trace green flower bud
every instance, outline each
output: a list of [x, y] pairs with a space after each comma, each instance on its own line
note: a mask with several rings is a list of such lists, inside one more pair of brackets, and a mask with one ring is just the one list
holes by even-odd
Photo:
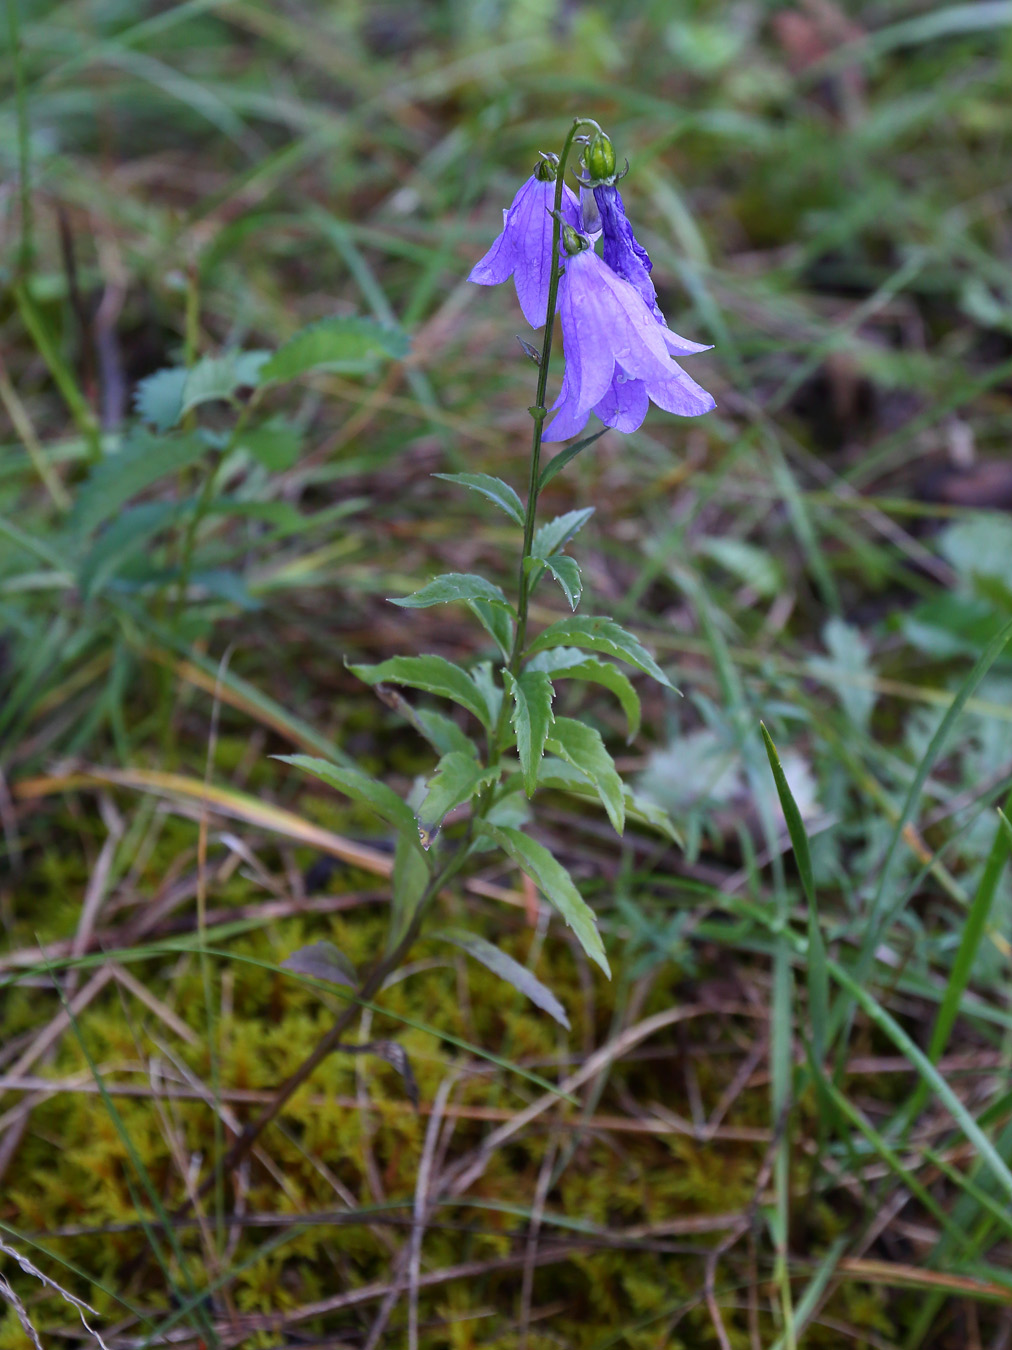
[[534, 177], [541, 182], [554, 182], [557, 176], [558, 157], [553, 154], [539, 160], [534, 170]]
[[589, 176], [595, 184], [611, 180], [614, 176], [616, 168], [616, 157], [611, 140], [604, 132], [597, 132], [591, 141], [585, 153], [584, 160]]
[[572, 256], [586, 250], [589, 246], [588, 241], [569, 225], [564, 225], [562, 232], [562, 243], [567, 255]]

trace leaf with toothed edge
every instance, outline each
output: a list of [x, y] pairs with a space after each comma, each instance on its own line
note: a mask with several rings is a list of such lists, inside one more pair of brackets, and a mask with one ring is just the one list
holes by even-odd
[[375, 665], [351, 664], [348, 669], [369, 685], [384, 683], [404, 685], [450, 699], [469, 711], [486, 727], [491, 727], [489, 707], [485, 694], [466, 671], [445, 658], [433, 654], [414, 657], [394, 657]]
[[595, 508], [590, 507], [571, 511], [555, 518], [539, 526], [533, 537], [532, 552], [538, 557], [546, 559], [563, 547], [587, 522], [594, 513]]
[[612, 824], [618, 835], [623, 833], [625, 821], [624, 791], [622, 781], [600, 735], [594, 728], [574, 719], [558, 717], [546, 742], [546, 749], [571, 765], [584, 776], [597, 792]]
[[602, 428], [601, 430], [558, 453], [547, 463], [540, 476], [539, 483], [539, 491], [543, 490], [547, 485], [569, 462], [603, 435], [608, 428]]
[[425, 608], [444, 603], [467, 601], [478, 599], [503, 608], [510, 614], [515, 613], [501, 588], [476, 574], [460, 573], [447, 573], [439, 576], [418, 591], [405, 598], [390, 598], [390, 603], [406, 608]]
[[525, 520], [524, 506], [519, 496], [511, 486], [499, 478], [483, 473], [436, 473], [433, 477], [461, 485], [479, 493], [500, 507], [517, 524], [523, 528]]
[[301, 754], [272, 756], [280, 761], [301, 769], [319, 778], [347, 796], [372, 808], [376, 813], [402, 833], [411, 833], [414, 827], [414, 815], [405, 801], [387, 785], [372, 778], [360, 770], [337, 765], [325, 760]]
[[477, 826], [479, 832], [488, 836], [534, 881], [545, 897], [562, 916], [587, 954], [610, 979], [610, 969], [597, 926], [596, 916], [580, 895], [567, 871], [544, 846], [519, 830], [480, 821]]
[[516, 734], [516, 741], [525, 790], [531, 797], [536, 789], [538, 766], [554, 718], [552, 710], [554, 691], [550, 678], [546, 673], [524, 671], [517, 679], [508, 671], [504, 671], [504, 679], [507, 690], [513, 701], [512, 725]]
[[610, 618], [571, 616], [558, 621], [542, 632], [528, 647], [526, 655], [531, 656], [548, 649], [559, 646], [575, 646], [615, 657], [650, 675], [665, 687], [675, 690], [668, 678], [638, 640]]
[[555, 679], [573, 678], [599, 684], [614, 694], [626, 715], [628, 726], [627, 742], [631, 742], [639, 731], [641, 716], [640, 701], [630, 680], [620, 668], [574, 648], [554, 647], [538, 653], [528, 662], [525, 670], [543, 670]]
[[426, 850], [430, 847], [441, 823], [448, 812], [472, 799], [484, 788], [498, 780], [501, 771], [499, 766], [482, 767], [472, 755], [456, 751], [443, 756], [427, 786], [427, 792], [417, 814], [419, 839]]

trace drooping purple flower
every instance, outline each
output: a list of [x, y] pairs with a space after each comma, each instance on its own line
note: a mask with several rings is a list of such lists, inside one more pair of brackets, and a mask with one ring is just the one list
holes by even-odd
[[639, 243], [627, 218], [621, 194], [616, 186], [608, 184], [594, 187], [594, 196], [600, 215], [603, 238], [603, 259], [615, 273], [634, 286], [661, 325], [666, 322], [657, 304], [656, 291], [651, 278], [652, 262], [646, 251]]
[[[514, 277], [518, 300], [526, 320], [535, 329], [546, 323], [548, 293], [550, 284], [554, 202], [556, 187], [555, 181], [542, 181], [536, 171], [520, 188], [510, 208], [503, 211], [503, 230], [483, 258], [472, 268], [468, 280], [483, 285], [498, 284]], [[579, 202], [573, 191], [564, 185], [562, 200], [562, 215], [567, 224], [579, 227]]]
[[568, 257], [558, 296], [566, 362], [562, 388], [553, 408], [556, 414], [542, 438], [547, 442], [564, 440], [581, 432], [593, 410], [605, 424], [623, 432], [632, 432], [642, 424], [650, 401], [665, 410], [681, 416], [699, 416], [715, 407], [714, 398], [691, 379], [670, 356], [708, 351], [708, 346], [683, 339], [660, 322], [637, 289], [619, 275], [589, 247]]

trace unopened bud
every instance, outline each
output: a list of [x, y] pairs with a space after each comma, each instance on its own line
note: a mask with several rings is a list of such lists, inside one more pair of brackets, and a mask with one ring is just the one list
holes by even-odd
[[539, 182], [554, 182], [557, 176], [558, 156], [553, 155], [543, 155], [535, 167], [534, 176]]
[[591, 180], [595, 184], [612, 179], [616, 169], [616, 157], [611, 140], [604, 132], [598, 132], [593, 137], [584, 155], [584, 162]]
[[562, 232], [562, 238], [563, 246], [567, 255], [573, 256], [589, 248], [589, 242], [572, 227], [564, 224]]

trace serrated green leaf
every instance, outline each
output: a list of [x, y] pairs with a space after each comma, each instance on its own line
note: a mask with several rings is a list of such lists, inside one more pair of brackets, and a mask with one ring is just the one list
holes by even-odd
[[437, 751], [441, 755], [456, 751], [467, 754], [474, 758], [478, 755], [476, 748], [463, 731], [448, 717], [431, 709], [413, 709], [414, 715], [421, 733]]
[[566, 555], [557, 555], [553, 557], [541, 560], [559, 584], [571, 607], [575, 612], [582, 594], [582, 582], [580, 568], [574, 559]]
[[362, 771], [334, 764], [329, 761], [301, 754], [274, 756], [279, 760], [313, 775], [354, 800], [370, 806], [378, 815], [401, 832], [413, 837], [417, 829], [414, 815], [407, 803], [387, 785], [372, 778]]
[[410, 350], [410, 342], [406, 334], [395, 328], [383, 326], [371, 319], [359, 316], [337, 316], [316, 323], [301, 330], [279, 348], [262, 367], [259, 373], [260, 385], [276, 381], [288, 381], [315, 370], [349, 373], [368, 371], [385, 359], [404, 359]]
[[509, 671], [504, 671], [504, 679], [513, 703], [511, 722], [516, 734], [516, 741], [525, 790], [529, 798], [537, 787], [538, 766], [544, 751], [545, 742], [554, 719], [551, 706], [555, 690], [548, 675], [538, 671], [524, 671], [517, 680]]
[[539, 526], [533, 538], [532, 553], [539, 558], [546, 559], [563, 547], [583, 526], [594, 513], [595, 508], [589, 507], [571, 511], [555, 518]]
[[542, 670], [557, 679], [572, 678], [600, 684], [615, 695], [627, 717], [628, 729], [627, 741], [631, 741], [639, 730], [641, 718], [640, 701], [630, 680], [619, 668], [582, 652], [578, 648], [556, 647], [538, 653], [526, 665], [526, 670]]
[[439, 576], [421, 589], [408, 597], [391, 599], [390, 603], [407, 608], [427, 608], [438, 604], [479, 599], [489, 604], [504, 608], [510, 615], [514, 612], [501, 589], [477, 574], [459, 573], [447, 573]]
[[564, 466], [603, 435], [607, 428], [604, 428], [592, 435], [577, 442], [573, 445], [555, 455], [541, 472], [539, 483], [539, 491], [543, 490], [548, 483], [559, 473]]
[[263, 351], [229, 352], [219, 357], [205, 357], [187, 371], [182, 390], [180, 416], [205, 402], [230, 400], [239, 388], [257, 386], [261, 369], [269, 359], [270, 354]]
[[469, 753], [454, 751], [443, 756], [427, 786], [427, 792], [417, 814], [420, 841], [425, 849], [429, 848], [440, 824], [448, 812], [470, 800], [484, 788], [497, 780], [501, 772], [498, 766], [484, 767]]
[[557, 717], [545, 747], [584, 775], [597, 792], [615, 830], [619, 834], [623, 833], [625, 820], [624, 786], [600, 735], [595, 729], [574, 719]]
[[527, 655], [531, 656], [553, 647], [572, 645], [613, 656], [650, 675], [667, 688], [674, 688], [664, 673], [637, 639], [610, 618], [573, 616], [558, 621], [542, 632], [528, 648]]
[[134, 407], [139, 417], [154, 426], [157, 431], [164, 432], [177, 425], [182, 413], [183, 390], [188, 373], [186, 367], [172, 367], [160, 370], [140, 381], [134, 394]]
[[436, 931], [430, 935], [435, 939], [451, 943], [465, 951], [569, 1030], [570, 1024], [567, 1014], [561, 1004], [546, 986], [529, 970], [499, 948], [478, 935], [463, 930], [449, 929]]
[[117, 515], [128, 501], [157, 482], [200, 460], [207, 453], [207, 446], [199, 436], [157, 436], [139, 429], [129, 437], [117, 452], [105, 455], [92, 469], [78, 491], [68, 524], [71, 530], [87, 534]]
[[523, 528], [525, 521], [525, 513], [523, 504], [519, 496], [511, 486], [499, 478], [483, 473], [435, 473], [433, 477], [459, 484], [479, 493], [500, 507], [517, 524]]
[[610, 977], [610, 969], [597, 926], [596, 917], [577, 890], [568, 872], [545, 847], [519, 830], [481, 821], [476, 824], [479, 832], [488, 836], [535, 882], [545, 897], [558, 911], [573, 931], [587, 955]]
[[491, 727], [489, 708], [484, 693], [465, 670], [444, 658], [436, 655], [423, 655], [418, 657], [394, 657], [376, 665], [350, 665], [349, 669], [367, 684], [393, 683], [417, 689], [450, 699], [469, 711], [486, 727]]
[[505, 661], [509, 662], [514, 638], [514, 623], [509, 613], [500, 605], [493, 605], [482, 599], [475, 599], [467, 602], [467, 606], [494, 640]]

